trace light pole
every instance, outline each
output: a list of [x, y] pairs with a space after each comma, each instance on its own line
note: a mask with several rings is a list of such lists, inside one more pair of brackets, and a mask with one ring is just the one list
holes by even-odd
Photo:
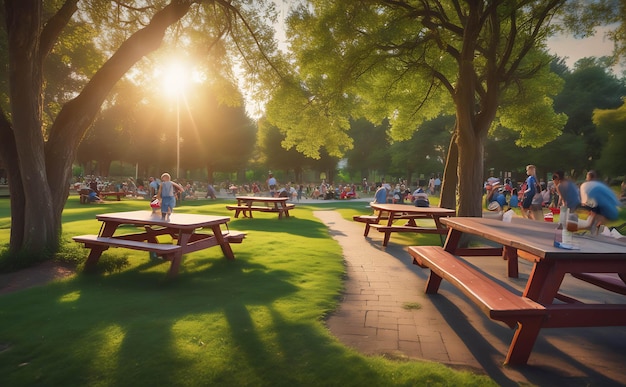
[[171, 63], [164, 73], [164, 88], [167, 94], [171, 96], [171, 95], [175, 94], [176, 98], [176, 165], [175, 178], [180, 179], [180, 145], [181, 141], [180, 132], [180, 102], [181, 96], [184, 96], [187, 73], [184, 65], [180, 63]]
[[179, 172], [180, 174], [180, 110], [179, 105], [180, 95], [180, 91], [178, 91], [176, 100], [177, 102], [177, 150], [176, 171], [176, 179], [180, 181], [179, 179], [180, 177]]

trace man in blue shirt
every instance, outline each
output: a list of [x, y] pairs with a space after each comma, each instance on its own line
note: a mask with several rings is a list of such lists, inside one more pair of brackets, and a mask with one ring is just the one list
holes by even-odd
[[373, 202], [381, 204], [387, 203], [387, 190], [384, 184], [383, 186], [379, 187], [375, 193], [375, 201]]

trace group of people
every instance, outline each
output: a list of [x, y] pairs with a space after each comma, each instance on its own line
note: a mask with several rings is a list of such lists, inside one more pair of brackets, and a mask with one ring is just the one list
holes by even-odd
[[[526, 178], [519, 195], [519, 206], [523, 217], [539, 221], [544, 221], [543, 207], [544, 203], [550, 203], [556, 207], [567, 208], [570, 213], [574, 213], [580, 209], [587, 210], [587, 217], [583, 220], [578, 220], [578, 229], [590, 229], [592, 233], [597, 233], [598, 227], [608, 221], [618, 219], [620, 202], [609, 186], [598, 180], [594, 172], [590, 171], [587, 175], [586, 180], [580, 186], [566, 177], [563, 171], [557, 171], [552, 176], [551, 188], [542, 187], [536, 175], [536, 168], [533, 164], [526, 166]], [[507, 195], [510, 194], [509, 207], [517, 207], [518, 196], [512, 187], [501, 186], [498, 182], [490, 185], [487, 191], [487, 209], [494, 211], [503, 209], [507, 203]], [[566, 216], [562, 212], [560, 216]]]
[[377, 189], [374, 195], [374, 203], [390, 203], [395, 204], [409, 202], [419, 207], [428, 207], [430, 206], [428, 194], [423, 188], [419, 186], [412, 192], [408, 189], [406, 182], [403, 180], [398, 182], [393, 189], [390, 184], [383, 179], [380, 186]]

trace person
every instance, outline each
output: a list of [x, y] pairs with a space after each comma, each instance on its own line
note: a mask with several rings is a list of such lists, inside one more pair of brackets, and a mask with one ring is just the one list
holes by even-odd
[[319, 188], [317, 187], [315, 187], [311, 195], [311, 198], [314, 199], [320, 199], [318, 198], [322, 195]]
[[88, 199], [89, 203], [90, 202], [102, 203], [103, 201], [97, 194], [97, 192], [91, 188], [89, 188]]
[[161, 183], [158, 191], [157, 196], [161, 203], [161, 218], [164, 220], [169, 220], [171, 214], [176, 203], [176, 192], [181, 192], [184, 190], [182, 186], [175, 182], [171, 181], [171, 177], [169, 173], [163, 173], [161, 176]]
[[302, 184], [300, 184], [298, 185], [297, 194], [297, 199], [298, 203], [302, 198], [303, 196], [303, 192], [304, 188]]
[[586, 181], [592, 181], [597, 180], [597, 173], [593, 170], [589, 170], [586, 175]]
[[429, 178], [428, 188], [430, 195], [434, 195], [435, 193], [435, 180], [433, 176], [431, 176], [430, 180]]
[[182, 201], [183, 200], [194, 200], [196, 199], [195, 192], [191, 183], [187, 183], [184, 188], [184, 190], [181, 194]]
[[374, 197], [375, 198], [374, 203], [377, 203], [382, 204], [387, 203], [387, 190], [386, 185], [382, 184], [376, 191]]
[[511, 194], [511, 196], [509, 200], [509, 207], [512, 208], [516, 208], [519, 206], [519, 202], [517, 188], [513, 188]]
[[414, 203], [416, 207], [428, 207], [430, 206], [429, 202], [428, 195], [422, 188], [418, 186], [416, 190], [413, 192], [412, 197]]
[[89, 188], [95, 192], [96, 194], [96, 196], [99, 192], [98, 188], [98, 184], [95, 178], [92, 178], [89, 184]]
[[207, 193], [205, 197], [206, 198], [217, 199], [216, 195], [216, 191], [213, 185], [209, 183], [207, 186]]
[[149, 180], [149, 193], [151, 197], [155, 196], [157, 194], [159, 187], [159, 183], [154, 177], [150, 177]]
[[557, 205], [557, 207], [564, 206], [568, 208], [572, 212], [576, 210], [581, 204], [580, 197], [580, 192], [576, 184], [570, 180], [565, 178], [563, 171], [557, 171], [553, 174], [552, 179], [554, 183], [556, 192], [559, 198]]
[[434, 189], [436, 193], [439, 193], [440, 191], [441, 186], [442, 182], [439, 176], [440, 175], [437, 175], [434, 181]]
[[505, 209], [504, 208], [507, 204], [504, 188], [504, 187], [503, 187], [499, 185], [493, 187], [488, 196], [487, 203], [488, 206], [492, 203], [494, 202], [498, 204], [500, 208], [501, 209]]
[[325, 181], [325, 179], [322, 179], [322, 181], [319, 188], [320, 188], [320, 196], [321, 196], [323, 200], [327, 200], [327, 195], [328, 187]]
[[541, 208], [541, 203], [537, 204], [535, 200], [533, 204], [533, 200], [536, 194], [541, 192], [536, 176], [536, 166], [531, 164], [526, 167], [527, 178], [525, 184], [525, 188], [523, 192], [523, 198], [521, 208], [523, 217], [539, 221], [543, 221], [543, 216]]
[[274, 197], [276, 195], [277, 181], [272, 172], [270, 170], [269, 175], [269, 176], [267, 180], [267, 184], [269, 189], [269, 195], [270, 197]]
[[396, 184], [392, 193], [392, 197], [391, 199], [393, 204], [397, 203], [401, 203], [402, 201], [402, 194], [400, 184]]
[[616, 195], [607, 185], [600, 181], [594, 180], [584, 182], [580, 188], [580, 196], [582, 207], [590, 212], [586, 220], [578, 222], [578, 229], [590, 229], [593, 236], [598, 233], [598, 227], [603, 224], [608, 220], [616, 220], [619, 215], [619, 209], [620, 203]]
[[382, 178], [381, 182], [381, 186], [385, 188], [387, 196], [385, 200], [386, 201], [378, 202], [381, 203], [392, 203], [393, 201], [393, 195], [392, 188], [390, 184], [386, 182], [385, 178]]

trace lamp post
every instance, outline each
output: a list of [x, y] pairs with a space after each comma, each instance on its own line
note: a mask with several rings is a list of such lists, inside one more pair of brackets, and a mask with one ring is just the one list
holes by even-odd
[[180, 177], [179, 172], [180, 174], [180, 111], [179, 107], [180, 91], [178, 91], [176, 100], [177, 102], [177, 150], [176, 171], [176, 178], [178, 181]]
[[184, 65], [180, 63], [171, 63], [164, 73], [164, 88], [167, 94], [171, 96], [175, 94], [176, 98], [176, 165], [175, 178], [180, 179], [180, 145], [181, 141], [180, 132], [180, 102], [181, 96], [184, 96], [187, 73]]

